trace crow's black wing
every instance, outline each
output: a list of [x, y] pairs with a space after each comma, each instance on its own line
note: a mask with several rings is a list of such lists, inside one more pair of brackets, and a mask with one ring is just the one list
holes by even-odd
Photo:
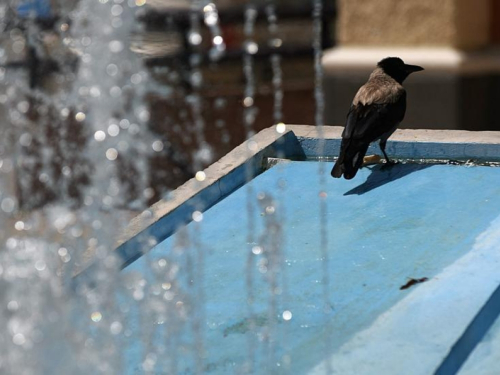
[[393, 131], [396, 126], [401, 122], [404, 117], [406, 106], [406, 94], [403, 90], [397, 101], [393, 103], [377, 103], [364, 105], [360, 104], [356, 106], [352, 105], [348, 114], [345, 128], [342, 136], [344, 140], [353, 139], [363, 140], [369, 143], [379, 138], [388, 132]]

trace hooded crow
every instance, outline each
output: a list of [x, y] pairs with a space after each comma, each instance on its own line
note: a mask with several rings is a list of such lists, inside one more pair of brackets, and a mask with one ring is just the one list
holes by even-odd
[[404, 118], [406, 107], [406, 92], [402, 85], [403, 82], [411, 73], [424, 70], [419, 66], [405, 64], [399, 57], [388, 57], [379, 62], [376, 69], [372, 72], [367, 83], [359, 89], [353, 101], [347, 116], [346, 125], [342, 134], [342, 138], [340, 155], [331, 172], [332, 177], [339, 178], [343, 175], [345, 179], [352, 179], [363, 164], [363, 159], [371, 142], [379, 140], [380, 148], [387, 162], [391, 163], [385, 150], [387, 140], [393, 133]]

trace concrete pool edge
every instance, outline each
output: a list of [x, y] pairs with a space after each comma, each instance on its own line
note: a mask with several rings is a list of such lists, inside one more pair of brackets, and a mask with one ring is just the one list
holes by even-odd
[[[285, 133], [278, 133], [275, 126], [263, 130], [249, 139], [203, 171], [205, 176], [202, 182], [194, 178], [188, 181], [173, 192], [166, 199], [162, 199], [133, 219], [119, 240], [115, 250], [120, 260], [120, 269], [125, 267], [153, 248], [158, 243], [169, 237], [182, 226], [190, 222], [195, 211], [202, 212], [226, 197], [265, 170], [267, 158], [287, 158], [300, 159], [324, 157], [332, 158], [338, 154], [343, 127], [335, 126], [324, 126], [321, 132], [316, 126], [302, 125], [287, 125]], [[399, 129], [390, 139], [387, 146], [388, 154], [398, 158], [421, 159], [473, 159], [493, 161], [500, 160], [500, 132], [479, 132], [448, 130], [413, 130]], [[97, 266], [95, 262], [75, 273], [72, 281], [74, 287], [80, 283], [93, 284], [93, 271]], [[378, 145], [372, 145], [369, 151], [379, 153]], [[324, 140], [322, 143], [319, 134], [323, 132]]]
[[[203, 171], [203, 180], [193, 178], [189, 180], [166, 197], [160, 200], [134, 218], [117, 241], [115, 252], [119, 259], [119, 267], [123, 268], [149, 251], [158, 243], [172, 235], [181, 227], [192, 221], [192, 216], [195, 211], [204, 211], [226, 197], [265, 170], [265, 162], [268, 157], [287, 157], [291, 155], [304, 158], [296, 135], [289, 129], [282, 133], [278, 133], [274, 126], [263, 130], [249, 139]], [[73, 290], [81, 285], [95, 286], [95, 274], [99, 261], [95, 261], [74, 272], [71, 282]]]
[[[458, 159], [463, 160], [472, 159], [494, 161], [500, 160], [500, 132], [490, 131], [478, 132], [454, 130], [406, 129], [398, 129], [390, 138], [387, 145], [388, 154], [397, 158], [420, 159]], [[293, 131], [297, 138], [306, 157], [330, 157], [337, 156], [340, 148], [340, 139], [343, 127], [333, 126], [322, 127], [325, 140], [324, 154], [320, 154], [319, 139], [319, 132], [315, 126], [293, 125], [288, 125], [287, 128]], [[377, 144], [372, 144], [368, 152], [381, 154]]]

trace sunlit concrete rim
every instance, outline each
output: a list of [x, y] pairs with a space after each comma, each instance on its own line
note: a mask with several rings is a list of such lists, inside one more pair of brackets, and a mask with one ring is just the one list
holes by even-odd
[[[472, 159], [484, 161], [500, 161], [500, 131], [488, 131], [480, 132], [449, 130], [411, 129], [399, 129], [390, 138], [387, 145], [387, 151], [390, 156], [398, 158], [419, 159], [454, 159], [465, 160]], [[319, 133], [314, 126], [289, 125], [288, 128], [292, 130], [296, 136], [306, 157], [331, 157], [338, 156], [340, 145], [340, 139], [343, 127], [331, 126], [324, 126], [323, 131], [325, 140], [323, 150], [319, 145]], [[374, 142], [367, 152], [380, 154], [379, 147]]]
[[[153, 248], [155, 244], [167, 238], [184, 225], [190, 222], [194, 211], [203, 212], [265, 170], [265, 161], [270, 157], [301, 159], [320, 157], [334, 157], [338, 155], [341, 135], [343, 128], [338, 126], [324, 126], [322, 130], [324, 137], [324, 147], [321, 147], [319, 132], [315, 126], [299, 125], [287, 125], [286, 131], [281, 134], [277, 132], [275, 127], [268, 128], [260, 132], [206, 169], [204, 181], [191, 179], [173, 192], [169, 197], [161, 200], [132, 220], [130, 224], [117, 243], [116, 251], [119, 255], [122, 268], [129, 264]], [[387, 150], [390, 155], [401, 158], [421, 158], [500, 160], [500, 132], [480, 132], [437, 130], [397, 130], [388, 143]], [[94, 263], [76, 274], [72, 282], [94, 283], [93, 270], [98, 266]], [[369, 151], [379, 153], [378, 147], [374, 144]]]
[[[191, 179], [133, 219], [118, 240], [115, 251], [119, 256], [121, 269], [153, 248], [158, 243], [169, 237], [184, 225], [192, 221], [192, 215], [194, 211], [203, 212], [265, 170], [265, 162], [268, 157], [305, 157], [294, 133], [289, 129], [279, 134], [274, 126], [258, 133], [203, 171], [205, 175], [204, 180]], [[72, 280], [73, 287], [88, 284], [92, 286], [96, 284], [95, 274], [98, 264], [95, 262], [74, 273]]]
[[347, 47], [342, 46], [333, 48], [325, 52], [323, 59], [323, 64], [326, 74], [340, 71], [344, 72], [365, 70], [369, 72], [372, 70], [377, 62], [386, 57], [393, 56], [397, 56], [410, 63], [423, 66], [427, 72], [453, 72], [463, 74], [473, 74], [496, 73], [500, 71], [500, 67], [499, 63], [500, 57], [499, 51], [495, 49], [490, 49], [478, 51], [465, 51], [449, 47], [357, 47], [353, 46]]

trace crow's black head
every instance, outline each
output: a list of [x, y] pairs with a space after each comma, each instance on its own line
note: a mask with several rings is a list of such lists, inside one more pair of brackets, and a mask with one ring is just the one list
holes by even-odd
[[382, 68], [384, 72], [396, 80], [397, 82], [402, 83], [411, 73], [424, 70], [422, 67], [414, 65], [409, 65], [404, 63], [403, 60], [397, 57], [389, 57], [380, 61], [377, 65], [378, 67]]

